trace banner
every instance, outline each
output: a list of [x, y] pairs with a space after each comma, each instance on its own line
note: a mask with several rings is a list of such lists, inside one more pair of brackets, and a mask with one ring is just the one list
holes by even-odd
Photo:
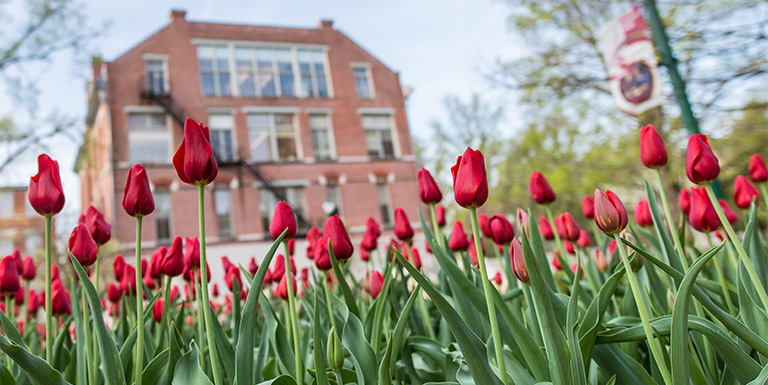
[[609, 22], [597, 32], [598, 45], [605, 62], [611, 91], [617, 104], [618, 109], [628, 114], [635, 115], [662, 104], [664, 100], [657, 65], [655, 50], [650, 38], [650, 34], [646, 29], [644, 20], [638, 7], [634, 7], [632, 10]]

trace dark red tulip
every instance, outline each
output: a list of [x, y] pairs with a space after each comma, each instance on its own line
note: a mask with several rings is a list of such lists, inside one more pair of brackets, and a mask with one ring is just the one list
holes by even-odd
[[124, 195], [122, 205], [128, 215], [133, 216], [144, 216], [152, 213], [155, 209], [154, 200], [150, 188], [149, 181], [145, 168], [139, 164], [136, 164], [129, 169], [126, 184], [124, 190]]
[[502, 284], [502, 276], [500, 272], [496, 272], [496, 273], [493, 280], [495, 284], [500, 285]]
[[322, 237], [319, 230], [313, 226], [308, 232], [306, 237], [308, 244], [306, 252], [307, 252], [307, 256], [310, 260], [314, 259], [315, 251], [315, 247], [317, 247], [317, 243]]
[[58, 265], [52, 265], [51, 268], [51, 278], [52, 282], [54, 280], [60, 279], [60, 269]]
[[511, 264], [513, 272], [517, 279], [525, 284], [529, 284], [530, 281], [524, 257], [522, 245], [520, 238], [514, 238], [511, 244], [510, 251]]
[[725, 199], [719, 199], [718, 201], [729, 223], [733, 225], [734, 224], [738, 221], [739, 217], [739, 215], [733, 210], [732, 209]]
[[322, 239], [323, 247], [327, 247], [329, 239], [331, 244], [332, 249], [337, 260], [347, 260], [353, 255], [354, 247], [341, 220], [336, 214], [328, 219], [325, 226]]
[[695, 134], [690, 136], [687, 148], [686, 167], [686, 173], [690, 181], [696, 184], [703, 184], [708, 183], [716, 179], [720, 172], [719, 162], [712, 150], [706, 136], [701, 134]]
[[616, 194], [609, 190], [604, 192], [596, 188], [594, 195], [595, 211], [595, 222], [600, 229], [605, 233], [609, 235], [622, 231], [628, 225], [628, 218], [626, 210], [623, 204]]
[[586, 230], [582, 229], [581, 228], [579, 238], [576, 242], [577, 245], [582, 248], [586, 248], [590, 246], [590, 239], [588, 234]]
[[693, 187], [691, 190], [691, 200], [689, 216], [689, 222], [693, 228], [701, 232], [707, 233], [715, 230], [721, 226], [721, 223], [715, 209], [704, 188], [697, 188]]
[[[285, 258], [283, 254], [278, 254], [275, 258], [276, 261], [271, 274], [272, 281], [277, 282], [281, 279], [285, 273]], [[291, 272], [295, 274], [297, 270], [296, 271], [296, 266], [293, 258], [291, 257], [289, 258], [290, 268]]]
[[562, 271], [562, 266], [558, 257], [562, 257], [561, 253], [559, 249], [553, 251], [553, 254], [552, 265], [556, 271]]
[[72, 307], [71, 306], [71, 296], [69, 291], [64, 288], [60, 280], [56, 280], [52, 282], [51, 291], [51, 312], [53, 316], [59, 317], [71, 314]]
[[402, 208], [397, 208], [395, 211], [395, 225], [394, 232], [398, 239], [405, 241], [410, 241], [414, 234], [414, 232], [407, 217], [407, 216]]
[[737, 206], [743, 209], [748, 209], [753, 201], [757, 202], [759, 195], [758, 190], [750, 183], [748, 179], [740, 175], [736, 177], [734, 184], [734, 200]]
[[446, 224], [445, 213], [445, 209], [441, 204], [440, 206], [439, 204], [435, 206], [435, 214], [438, 225], [438, 227], [443, 228]]
[[[142, 281], [145, 286], [150, 289], [155, 289], [156, 285], [156, 282], [151, 275], [147, 274]], [[142, 293], [146, 295], [146, 292]]]
[[288, 248], [288, 252], [289, 256], [293, 256], [294, 252], [295, 242], [295, 238], [291, 238], [293, 239], [288, 240], [287, 244]]
[[0, 293], [7, 296], [16, 293], [21, 287], [20, 279], [13, 257], [9, 255], [4, 257], [0, 261]]
[[380, 226], [376, 221], [376, 220], [371, 217], [368, 217], [366, 221], [366, 225], [367, 227], [371, 227], [375, 229], [376, 237], [378, 237], [381, 235]]
[[172, 277], [178, 276], [183, 272], [184, 264], [184, 252], [181, 237], [176, 236], [173, 240], [170, 247], [160, 261], [159, 268], [161, 274]]
[[417, 174], [419, 183], [420, 197], [423, 203], [428, 204], [439, 203], [442, 199], [442, 195], [439, 188], [433, 178], [429, 171], [422, 167]]
[[321, 239], [317, 244], [315, 248], [315, 255], [314, 257], [315, 265], [319, 270], [324, 271], [329, 271], [332, 267], [329, 254], [326, 246]]
[[200, 247], [199, 242], [197, 236], [192, 238], [185, 238], [185, 242], [184, 261], [186, 266], [191, 270], [195, 270], [200, 268]]
[[163, 311], [164, 313], [164, 306], [165, 302], [162, 298], [158, 298], [156, 301], [154, 306], [152, 310], [153, 317], [156, 322], [159, 323], [162, 321]]
[[642, 198], [644, 199], [639, 200], [635, 206], [634, 210], [635, 219], [639, 226], [644, 227], [649, 227], [653, 225], [653, 221], [650, 209], [649, 202], [646, 198]]
[[23, 259], [23, 265], [21, 275], [22, 278], [27, 281], [30, 281], [34, 279], [36, 275], [36, 266], [32, 257], [28, 256]]
[[88, 228], [94, 241], [99, 245], [105, 244], [111, 237], [111, 225], [104, 218], [103, 214], [93, 206], [89, 206], [85, 213], [84, 223]]
[[[27, 319], [35, 318], [36, 314], [37, 313], [41, 303], [39, 299], [39, 295], [35, 293], [34, 289], [30, 289], [26, 292], [28, 293], [29, 300], [27, 304]], [[43, 295], [44, 298], [44, 292]]]
[[649, 168], [658, 168], [666, 165], [668, 159], [666, 150], [663, 141], [653, 125], [647, 125], [640, 130], [640, 151], [642, 163]]
[[567, 253], [571, 254], [575, 254], [575, 247], [573, 243], [569, 241], [565, 240], [567, 241], [564, 241], [564, 245]]
[[305, 267], [301, 269], [300, 274], [300, 279], [305, 282], [308, 281], [309, 275], [309, 268]]
[[534, 201], [540, 204], [548, 204], [555, 201], [556, 197], [554, 192], [546, 179], [539, 171], [536, 171], [531, 174], [528, 189]]
[[225, 273], [229, 271], [232, 266], [234, 266], [227, 256], [222, 256], [221, 259], [223, 270]]
[[107, 288], [107, 297], [109, 301], [113, 303], [117, 303], [120, 299], [122, 295], [122, 291], [115, 283], [111, 282], [110, 282]]
[[604, 253], [598, 248], [596, 248], [595, 251], [595, 264], [599, 271], [604, 272], [608, 271], [609, 265], [608, 261]]
[[361, 247], [360, 252], [361, 260], [365, 261], [363, 262], [368, 262], [370, 259], [370, 253], [366, 250]]
[[160, 268], [161, 262], [168, 250], [166, 246], [160, 246], [158, 250], [153, 253], [150, 258], [149, 268], [145, 269], [143, 264], [142, 267], [142, 273], [145, 277], [148, 275], [154, 279], [157, 280], [161, 278], [161, 273]]
[[457, 203], [461, 206], [466, 208], [483, 206], [488, 196], [488, 186], [484, 158], [480, 151], [467, 148], [463, 155], [458, 157], [455, 165], [451, 168], [453, 179], [454, 196]]
[[478, 215], [478, 225], [482, 233], [485, 237], [492, 238], [492, 233], [490, 225], [490, 219], [486, 214], [482, 213]]
[[287, 231], [283, 239], [285, 241], [289, 240], [294, 238], [297, 230], [296, 220], [293, 212], [290, 206], [284, 201], [280, 201], [275, 206], [273, 216], [269, 226], [269, 231], [272, 237], [276, 239], [287, 229]]
[[214, 297], [217, 297], [219, 294], [219, 290], [217, 282], [212, 285], [212, 290], [211, 292]]
[[126, 265], [124, 258], [121, 254], [115, 255], [115, 259], [113, 263], [113, 267], [114, 277], [117, 282], [121, 281]]
[[468, 250], [469, 246], [469, 243], [467, 239], [467, 234], [464, 232], [462, 223], [459, 221], [455, 221], [453, 227], [451, 235], [448, 241], [448, 245], [451, 250], [455, 252], [464, 251]]
[[230, 266], [225, 275], [225, 281], [230, 291], [234, 292], [234, 281], [237, 281], [238, 287], [242, 289], [243, 288], [242, 281], [240, 275], [240, 269], [234, 266]]
[[288, 296], [287, 277], [290, 276], [292, 288], [294, 293], [298, 292], [297, 291], [297, 286], [295, 276], [292, 272], [290, 275], [284, 275], [280, 281], [274, 292], [275, 296], [284, 300], [288, 300], [289, 298]]
[[518, 228], [522, 233], [524, 229], [525, 234], [529, 237], [529, 229], [528, 231], [529, 223], [529, 218], [528, 213], [520, 208], [517, 209], [516, 219], [516, 223], [518, 227]]
[[58, 163], [45, 154], [41, 154], [38, 158], [38, 174], [31, 177], [28, 192], [28, 199], [31, 205], [36, 212], [44, 216], [55, 215], [61, 211], [65, 202], [65, 199], [61, 183]]
[[691, 198], [690, 192], [685, 188], [683, 188], [678, 195], [678, 204], [679, 206], [685, 214], [689, 214], [690, 210]]
[[130, 265], [126, 265], [122, 277], [120, 281], [120, 285], [122, 290], [125, 295], [132, 295], [136, 294], [136, 271], [134, 267]]
[[551, 225], [548, 220], [545, 216], [541, 216], [539, 219], [539, 229], [541, 234], [544, 238], [546, 240], [553, 240], [555, 237], [554, 232]]
[[422, 266], [422, 265], [419, 253], [417, 248], [413, 247], [410, 250], [410, 256], [409, 260], [417, 270], [421, 270]]
[[251, 257], [248, 267], [248, 270], [251, 275], [255, 276], [257, 271], [258, 271], [259, 265], [256, 263], [255, 258], [256, 257]]
[[594, 203], [592, 198], [588, 195], [587, 195], [582, 198], [582, 199], [581, 203], [582, 211], [584, 215], [587, 219], [593, 219], [594, 217]]
[[370, 276], [370, 291], [371, 297], [375, 300], [378, 296], [383, 288], [384, 280], [382, 274], [378, 271], [374, 270]]
[[361, 242], [361, 249], [367, 252], [371, 251], [377, 248], [377, 238], [376, 229], [368, 226]]
[[24, 262], [20, 252], [17, 248], [12, 253], [11, 255], [17, 270], [17, 274], [21, 274], [23, 270], [23, 262]]
[[565, 212], [559, 216], [554, 218], [555, 226], [557, 231], [561, 238], [569, 241], [573, 242], [577, 241], [580, 235], [580, 229], [572, 216], [569, 212]]
[[[470, 263], [474, 266], [479, 266], [478, 255], [474, 237], [473, 237], [469, 239], [469, 243], [468, 252], [470, 259]], [[485, 251], [483, 242], [480, 239], [480, 245], [483, 252]]]
[[183, 139], [181, 144], [173, 158], [173, 163], [178, 176], [183, 182], [191, 185], [208, 184], [214, 181], [218, 172], [218, 166], [212, 150], [210, 142], [209, 129], [201, 123], [197, 123], [188, 117], [185, 122]]
[[491, 232], [491, 237], [497, 244], [501, 245], [505, 245], [511, 242], [515, 234], [514, 229], [511, 224], [507, 218], [501, 215], [495, 215], [490, 218], [489, 224]]
[[90, 267], [94, 263], [96, 262], [98, 251], [98, 247], [96, 243], [92, 238], [88, 229], [85, 225], [79, 223], [73, 230], [69, 238], [68, 249], [70, 252], [84, 268]]
[[760, 183], [768, 181], [768, 168], [763, 157], [759, 154], [755, 154], [750, 157], [749, 164], [749, 174], [751, 179], [756, 183]]

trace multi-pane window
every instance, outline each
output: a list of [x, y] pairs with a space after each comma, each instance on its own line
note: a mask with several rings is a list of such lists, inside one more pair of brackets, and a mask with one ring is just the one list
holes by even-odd
[[14, 216], [14, 193], [11, 191], [0, 191], [0, 217], [6, 218]]
[[214, 190], [215, 208], [220, 238], [229, 238], [233, 237], [232, 224], [232, 212], [230, 191], [225, 185], [225, 188], [217, 188]]
[[163, 95], [167, 92], [165, 85], [166, 80], [165, 67], [163, 60], [146, 60], [145, 63], [146, 71], [147, 89], [150, 93], [158, 95]]
[[253, 64], [253, 58], [254, 54], [252, 49], [241, 47], [235, 47], [234, 53], [235, 55], [236, 79], [240, 96], [256, 96], [255, 77], [255, 68]]
[[234, 130], [233, 116], [229, 113], [214, 113], [209, 116], [210, 139], [213, 151], [219, 162], [231, 162], [235, 160], [235, 147], [233, 142]]
[[272, 97], [277, 96], [276, 77], [276, 68], [274, 64], [274, 59], [273, 50], [268, 48], [255, 48], [254, 50], [258, 74], [256, 85], [256, 89], [259, 91], [258, 95], [265, 97]]
[[156, 222], [157, 239], [158, 243], [167, 243], [171, 241], [171, 225], [172, 221], [171, 212], [171, 205], [170, 192], [168, 186], [157, 186], [156, 190], [153, 195], [155, 204], [155, 208], [154, 215]]
[[390, 158], [395, 156], [393, 139], [392, 135], [391, 118], [389, 115], [362, 115], [362, 124], [365, 134], [366, 147], [369, 155], [374, 158]]
[[279, 49], [275, 49], [275, 54], [279, 76], [280, 88], [282, 96], [294, 96], [295, 94], [293, 65], [292, 54], [291, 50], [281, 48]]
[[328, 89], [326, 81], [325, 71], [324, 56], [322, 50], [315, 50], [299, 49], [297, 52], [297, 59], [300, 72], [302, 90], [301, 97], [328, 97]]
[[369, 99], [373, 97], [372, 87], [371, 86], [369, 76], [369, 67], [360, 66], [358, 67], [354, 67], [353, 69], [357, 93], [359, 98], [365, 99]]
[[296, 136], [293, 114], [267, 113], [254, 113], [248, 115], [247, 120], [249, 136], [249, 144], [251, 160], [255, 162], [278, 161], [293, 161], [297, 160]]
[[331, 215], [341, 215], [342, 208], [341, 206], [340, 191], [338, 179], [334, 178], [327, 179], [326, 188], [326, 192], [327, 194], [326, 198], [326, 202], [331, 202], [334, 204], [335, 210]]
[[131, 163], [159, 163], [164, 164], [169, 162], [170, 158], [170, 139], [166, 116], [162, 113], [128, 113], [128, 120], [129, 142], [129, 155]]
[[386, 226], [392, 225], [390, 197], [389, 196], [389, 189], [385, 178], [379, 177], [377, 180], [376, 185], [377, 193], [382, 224]]
[[303, 187], [274, 187], [280, 197], [276, 195], [271, 191], [265, 187], [259, 188], [260, 209], [263, 228], [265, 231], [269, 228], [274, 210], [275, 204], [284, 198], [291, 207], [294, 213], [303, 215], [304, 211]]
[[203, 95], [227, 96], [232, 95], [232, 88], [229, 64], [229, 48], [225, 45], [200, 45], [198, 48], [198, 56], [202, 91]]
[[328, 116], [324, 114], [311, 114], [309, 117], [309, 125], [310, 125], [314, 154], [315, 159], [321, 160], [332, 159], [331, 146], [331, 142], [329, 122]]

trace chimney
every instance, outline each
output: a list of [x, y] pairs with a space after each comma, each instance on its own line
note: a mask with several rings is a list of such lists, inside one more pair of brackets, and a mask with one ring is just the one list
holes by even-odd
[[103, 60], [101, 56], [93, 56], [91, 65], [92, 69], [92, 73], [93, 79], [98, 79], [101, 75], [101, 67], [103, 63]]
[[186, 11], [184, 10], [179, 10], [173, 9], [175, 10], [171, 10], [170, 17], [171, 22], [180, 21], [185, 21]]
[[321, 30], [326, 29], [333, 29], [333, 20], [332, 20], [325, 19], [321, 20], [317, 26], [317, 29]]

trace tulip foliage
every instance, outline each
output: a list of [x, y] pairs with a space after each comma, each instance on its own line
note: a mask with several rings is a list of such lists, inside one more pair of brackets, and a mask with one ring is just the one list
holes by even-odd
[[[453, 168], [456, 210], [469, 210], [472, 219], [445, 227], [442, 194], [426, 168], [419, 171], [420, 197], [431, 213], [426, 219], [419, 213], [407, 213], [419, 219], [420, 227], [412, 226], [404, 209], [395, 211], [396, 224], [389, 242], [382, 240], [385, 231], [370, 217], [363, 233], [349, 233], [340, 217], [331, 216], [323, 229], [309, 229], [306, 249], [294, 250], [292, 240], [301, 236], [291, 207], [283, 201], [276, 205], [269, 232], [275, 240], [266, 255], [253, 257], [246, 267], [221, 257], [225, 285], [212, 284], [208, 297], [208, 262], [204, 237], [175, 237], [169, 248], [158, 248], [148, 263], [133, 264], [118, 254], [112, 263], [114, 274], [104, 274], [101, 285], [87, 267], [98, 268], [99, 246], [109, 239], [110, 227], [96, 208], [88, 208], [84, 221], [71, 232], [64, 268], [77, 278], [63, 283], [56, 266], [40, 275], [33, 259], [16, 255], [0, 258], [0, 289], [5, 299], [0, 316], [0, 384], [227, 384], [242, 385], [265, 384], [577, 384], [762, 384], [768, 380], [768, 309], [763, 301], [768, 271], [768, 251], [756, 215], [768, 178], [761, 156], [750, 163], [749, 178], [737, 178], [736, 212], [713, 196], [708, 183], [719, 175], [719, 163], [705, 137], [693, 137], [688, 152], [687, 176], [696, 184], [680, 196], [673, 217], [664, 191], [646, 180], [644, 197], [635, 202], [634, 222], [617, 192], [597, 189], [582, 200], [580, 208], [587, 221], [577, 221], [569, 211], [553, 216], [548, 206], [556, 196], [541, 172], [530, 176], [531, 209], [516, 209], [514, 221], [504, 215], [478, 215], [490, 192], [481, 152], [468, 149]], [[207, 128], [189, 120], [184, 144], [174, 162], [182, 181], [201, 187], [215, 179], [217, 167], [209, 149]], [[144, 168], [135, 165], [129, 174], [123, 203], [125, 214], [141, 219], [155, 209]], [[51, 216], [61, 210], [56, 173], [44, 189], [33, 179], [29, 195], [40, 215]], [[641, 139], [642, 163], [652, 170], [666, 167], [666, 151], [653, 128], [645, 127]], [[47, 297], [30, 288], [30, 281], [45, 276]], [[351, 264], [365, 264], [365, 274], [354, 275]], [[314, 266], [296, 271], [299, 259]], [[416, 242], [425, 243], [430, 254], [420, 253]], [[42, 165], [56, 165], [46, 156]]]

